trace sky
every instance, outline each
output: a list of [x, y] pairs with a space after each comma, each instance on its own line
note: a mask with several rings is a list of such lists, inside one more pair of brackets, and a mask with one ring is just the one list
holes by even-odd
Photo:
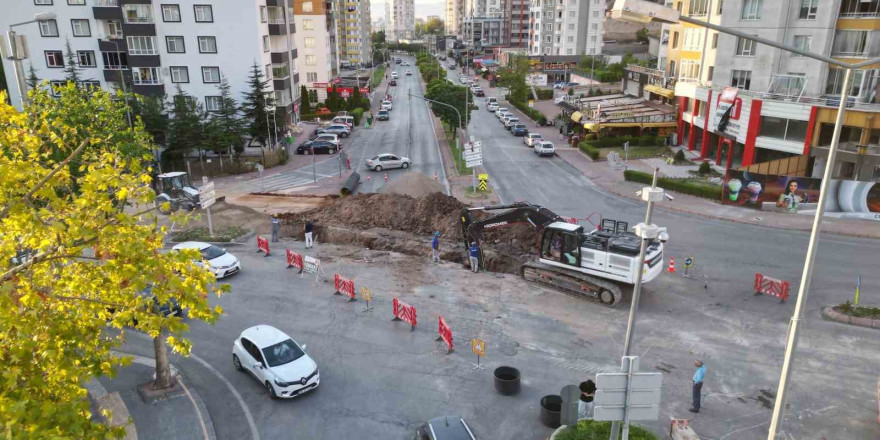
[[[443, 19], [445, 7], [445, 0], [414, 0], [415, 8], [415, 14], [416, 18], [424, 18], [430, 15], [438, 15]], [[370, 2], [371, 14], [371, 21], [376, 20], [380, 18], [384, 18], [386, 0], [376, 0]]]

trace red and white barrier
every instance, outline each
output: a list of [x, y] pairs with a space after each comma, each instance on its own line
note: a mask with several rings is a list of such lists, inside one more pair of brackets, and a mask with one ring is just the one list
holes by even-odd
[[417, 313], [416, 308], [395, 298], [393, 300], [393, 313], [394, 317], [393, 320], [401, 320], [411, 325], [411, 330], [413, 330], [417, 324]]
[[453, 340], [451, 328], [445, 323], [445, 321], [441, 315], [438, 320], [438, 336], [437, 341], [442, 340], [446, 343], [447, 347], [447, 354], [453, 352]]
[[344, 294], [348, 296], [350, 301], [356, 301], [354, 282], [353, 280], [347, 279], [338, 274], [334, 274], [334, 278], [335, 294]]
[[258, 235], [257, 238], [257, 245], [258, 249], [257, 253], [261, 251], [265, 253], [264, 257], [265, 256], [269, 256], [270, 254], [269, 242], [267, 238], [264, 238]]
[[574, 224], [578, 224], [578, 219], [575, 217], [563, 217], [564, 220], [569, 223]]
[[779, 298], [781, 303], [788, 299], [790, 287], [790, 285], [788, 281], [781, 280], [766, 276], [758, 272], [755, 277], [754, 287], [755, 295], [766, 294]]
[[286, 252], [287, 268], [297, 268], [301, 273], [304, 267], [303, 262], [303, 257], [301, 254], [293, 252], [287, 248]]

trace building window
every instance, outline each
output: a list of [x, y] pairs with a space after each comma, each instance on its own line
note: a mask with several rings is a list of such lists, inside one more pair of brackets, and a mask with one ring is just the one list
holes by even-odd
[[102, 52], [102, 56], [104, 65], [104, 69], [111, 70], [119, 70], [128, 69], [127, 54], [123, 52]]
[[46, 64], [48, 68], [64, 68], [64, 62], [63, 55], [61, 51], [45, 51]]
[[316, 66], [317, 64], [315, 55], [305, 55], [305, 64], [308, 66]]
[[202, 67], [202, 74], [204, 83], [220, 83], [220, 71], [219, 67]]
[[53, 0], [34, 0], [34, 4], [37, 5], [53, 5]]
[[189, 83], [188, 68], [187, 66], [170, 66], [171, 83]]
[[751, 57], [755, 56], [756, 52], [757, 43], [755, 41], [740, 37], [738, 37], [737, 41], [735, 54], [738, 56], [742, 56]]
[[315, 48], [316, 45], [315, 38], [311, 37], [305, 37], [303, 40], [305, 49], [306, 48]]
[[264, 67], [264, 71], [266, 79], [272, 79], [273, 77], [273, 73], [272, 64], [266, 64]]
[[832, 56], [866, 57], [868, 54], [866, 50], [868, 39], [868, 31], [862, 30], [836, 30], [832, 50]]
[[268, 20], [267, 6], [260, 6], [260, 19], [262, 23], [266, 23]]
[[303, 2], [302, 3], [302, 11], [305, 12], [313, 12], [313, 5], [312, 1], [305, 1]]
[[154, 22], [152, 13], [151, 4], [127, 4], [122, 6], [124, 18], [126, 23], [152, 23]]
[[310, 19], [304, 19], [303, 22], [303, 30], [314, 30], [314, 28], [313, 21]]
[[748, 90], [750, 89], [751, 71], [741, 70], [732, 70], [731, 74], [731, 87], [735, 87], [739, 89]]
[[880, 1], [874, 0], [842, 0], [840, 8], [840, 12], [838, 18], [873, 18], [880, 17]]
[[676, 30], [674, 33], [673, 31], [672, 48], [674, 49], [678, 48], [679, 33]]
[[307, 72], [306, 74], [307, 82], [315, 82], [318, 80], [318, 76], [316, 72]]
[[40, 32], [41, 36], [46, 37], [58, 37], [59, 35], [56, 20], [52, 19], [48, 20], [39, 21]]
[[[825, 93], [829, 95], [841, 95], [845, 76], [845, 72], [843, 69], [833, 68], [829, 68], [826, 86]], [[854, 70], [852, 75], [851, 82], [850, 96], [860, 96], [861, 86], [864, 70]]]
[[681, 60], [679, 72], [679, 80], [683, 82], [694, 82], [699, 81], [700, 64], [698, 61], [690, 60]]
[[716, 49], [718, 44], [719, 34], [717, 33], [713, 33], [712, 42], [711, 48]]
[[761, 20], [761, 11], [763, 3], [763, 0], [744, 0], [742, 5], [741, 20]]
[[181, 16], [180, 12], [179, 5], [173, 4], [164, 4], [161, 6], [162, 10], [163, 22], [181, 22]]
[[759, 135], [779, 139], [798, 142], [805, 142], [808, 126], [808, 121], [793, 120], [782, 118], [766, 116], [762, 116]]
[[568, 30], [575, 30], [575, 24], [573, 23], [571, 23], [567, 25]]
[[85, 0], [67, 0], [67, 4], [70, 5], [86, 5]]
[[702, 51], [702, 36], [704, 31], [702, 29], [694, 28], [685, 29], [683, 45], [682, 50], [689, 51]]
[[703, 17], [707, 15], [709, 0], [691, 0], [689, 4], [688, 15], [692, 17]]
[[[793, 46], [798, 49], [805, 51], [810, 51], [811, 47], [812, 37], [804, 35], [795, 35], [794, 38], [794, 42]], [[791, 56], [794, 57], [802, 57], [802, 55], [796, 53], [792, 53]]]
[[127, 41], [130, 55], [158, 55], [159, 53], [154, 36], [128, 36]]
[[90, 37], [91, 35], [89, 23], [88, 19], [72, 19], [71, 23], [73, 35], [75, 37]]
[[200, 53], [217, 53], [216, 37], [210, 36], [198, 36], [199, 50]]
[[94, 51], [77, 51], [77, 55], [78, 63], [80, 67], [88, 67], [93, 68], [97, 67], [96, 62]]
[[166, 36], [166, 47], [168, 53], [185, 53], [185, 45], [183, 36]]
[[161, 84], [161, 79], [159, 75], [159, 69], [155, 67], [138, 67], [132, 69], [132, 83], [136, 85], [154, 85]]
[[712, 82], [713, 81], [714, 73], [714, 66], [709, 66], [707, 72], [707, 80], [708, 82]]
[[799, 15], [799, 19], [810, 20], [816, 19], [817, 11], [819, 0], [801, 0]]
[[289, 77], [289, 65], [285, 62], [286, 63], [275, 64], [271, 64], [271, 69], [272, 77], [279, 79], [281, 79]]
[[572, 43], [574, 42], [574, 38], [573, 36], [569, 36], [566, 38], [566, 42], [568, 43]]
[[566, 50], [566, 54], [569, 55], [573, 55], [573, 49], [570, 49], [570, 48]]
[[67, 82], [68, 81], [59, 81], [55, 80], [57, 81], [50, 81], [50, 85], [52, 96], [56, 97], [60, 96], [60, 89], [66, 86]]
[[220, 111], [220, 107], [221, 97], [219, 96], [206, 96], [205, 98], [206, 106], [206, 110], [210, 112]]
[[195, 19], [196, 22], [213, 22], [213, 14], [211, 5], [194, 5]]
[[263, 52], [269, 52], [270, 50], [270, 40], [268, 35], [264, 35], [263, 37], [262, 35], [262, 40]]
[[122, 39], [123, 37], [122, 23], [118, 20], [107, 20], [103, 21], [99, 21], [103, 27], [103, 32], [105, 37], [109, 39]]
[[596, 24], [591, 24], [591, 30], [596, 31], [598, 29], [598, 25]]

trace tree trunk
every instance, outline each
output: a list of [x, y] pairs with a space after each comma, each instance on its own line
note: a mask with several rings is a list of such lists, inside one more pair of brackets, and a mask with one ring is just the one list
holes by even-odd
[[174, 383], [171, 372], [167, 354], [167, 348], [165, 342], [165, 332], [161, 331], [159, 335], [153, 339], [154, 349], [154, 353], [156, 361], [156, 379], [154, 383], [154, 389], [166, 389], [172, 387]]

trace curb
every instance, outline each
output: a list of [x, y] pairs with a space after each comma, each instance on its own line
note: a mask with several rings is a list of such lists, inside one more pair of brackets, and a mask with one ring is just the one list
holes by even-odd
[[854, 317], [840, 313], [834, 310], [832, 306], [826, 306], [822, 308], [821, 314], [824, 318], [831, 321], [863, 327], [880, 329], [880, 319]]

